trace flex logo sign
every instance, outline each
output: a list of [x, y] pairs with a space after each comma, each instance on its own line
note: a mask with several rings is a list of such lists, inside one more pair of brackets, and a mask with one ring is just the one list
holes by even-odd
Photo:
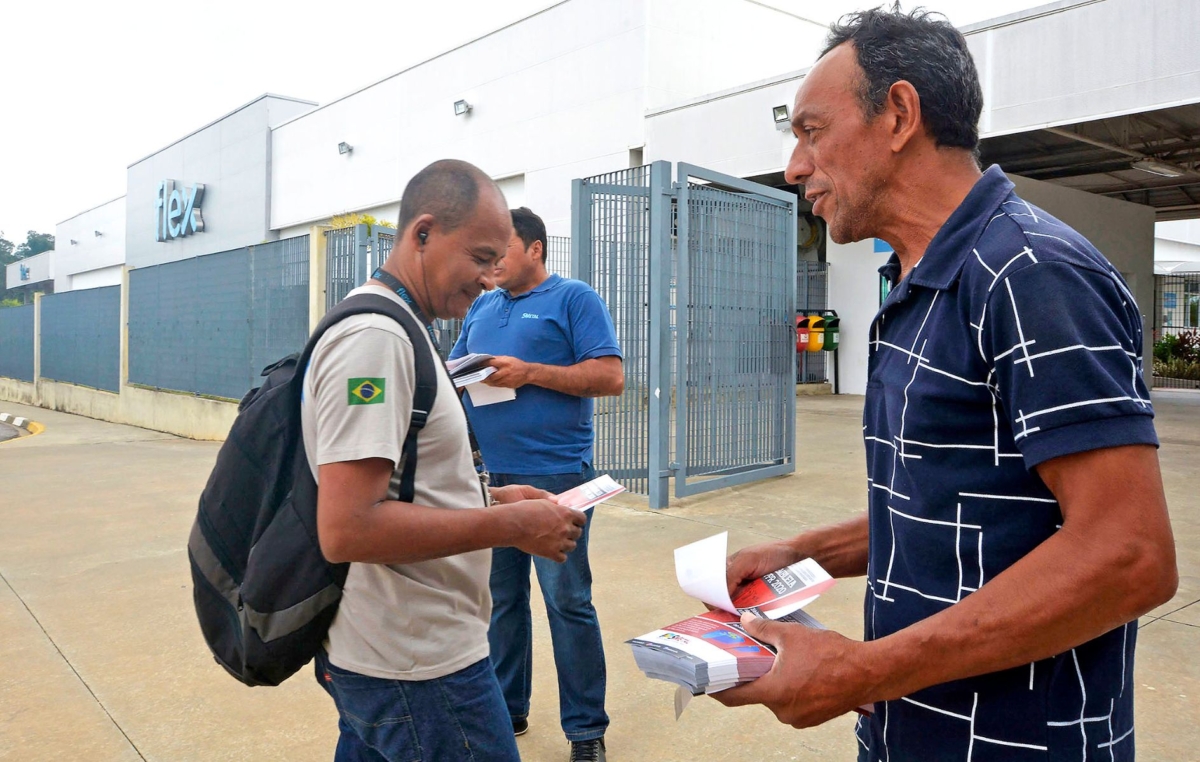
[[164, 180], [158, 187], [156, 203], [156, 240], [162, 242], [204, 231], [205, 227], [201, 209], [206, 185], [199, 183], [193, 183], [190, 188], [177, 189], [174, 180]]
[[23, 265], [19, 265], [19, 277], [21, 281], [26, 281], [30, 280], [30, 267]]

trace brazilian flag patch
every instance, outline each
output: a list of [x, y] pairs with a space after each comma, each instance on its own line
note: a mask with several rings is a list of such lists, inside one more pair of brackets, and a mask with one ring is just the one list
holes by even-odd
[[348, 405], [361, 405], [382, 404], [385, 399], [385, 378], [351, 378], [348, 382]]

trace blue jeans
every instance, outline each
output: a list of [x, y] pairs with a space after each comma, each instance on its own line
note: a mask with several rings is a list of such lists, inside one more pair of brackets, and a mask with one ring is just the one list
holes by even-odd
[[333, 698], [338, 709], [340, 735], [335, 754], [335, 762], [520, 762], [508, 715], [490, 661], [483, 659], [464, 669], [441, 678], [425, 681], [404, 681], [375, 678], [344, 670], [330, 664], [326, 653], [320, 652], [314, 662], [318, 682]]
[[[490, 584], [494, 604], [489, 635], [492, 659], [511, 718], [522, 719], [528, 717], [532, 682], [532, 620], [530, 608], [530, 563], [536, 570], [548, 615], [559, 690], [560, 722], [568, 741], [583, 741], [603, 737], [610, 720], [605, 712], [606, 668], [598, 619], [591, 597], [591, 572], [588, 560], [588, 541], [593, 510], [588, 511], [589, 519], [576, 546], [562, 565], [513, 548], [494, 548]], [[593, 479], [596, 473], [587, 465], [580, 473], [549, 475], [491, 474], [492, 485], [527, 484], [556, 494]]]

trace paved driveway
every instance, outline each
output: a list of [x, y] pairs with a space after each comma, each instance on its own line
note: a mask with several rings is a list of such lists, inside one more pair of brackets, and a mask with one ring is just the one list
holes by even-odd
[[[306, 673], [275, 689], [241, 687], [209, 658], [193, 616], [185, 543], [198, 494], [213, 463], [217, 445], [10, 404], [4, 409], [46, 424], [47, 431], [0, 447], [0, 760], [204, 760], [330, 760], [336, 740], [336, 718], [331, 703]], [[728, 710], [710, 701], [696, 700], [678, 723], [673, 718], [671, 686], [641, 677], [623, 640], [696, 612], [698, 606], [675, 588], [671, 550], [727, 528], [734, 548], [851, 516], [863, 509], [865, 477], [861, 436], [861, 397], [816, 397], [799, 399], [800, 473], [681, 501], [665, 512], [650, 513], [637, 498], [599, 508], [593, 538], [596, 595], [609, 661], [609, 758], [615, 762], [852, 759], [857, 752], [849, 717], [803, 732], [781, 726], [762, 708]], [[1165, 480], [1179, 547], [1181, 582], [1177, 598], [1142, 620], [1137, 666], [1138, 758], [1145, 760], [1196, 760], [1200, 739], [1195, 702], [1200, 692], [1200, 488], [1200, 394], [1156, 394]], [[560, 734], [548, 631], [539, 605], [535, 610], [535, 681], [530, 733], [519, 740], [525, 760], [565, 760], [567, 747]], [[831, 627], [853, 636], [861, 632], [861, 585], [849, 580], [815, 603], [811, 612]]]

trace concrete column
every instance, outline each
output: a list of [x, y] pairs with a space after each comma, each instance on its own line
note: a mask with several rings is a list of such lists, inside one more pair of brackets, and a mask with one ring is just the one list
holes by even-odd
[[[888, 261], [889, 253], [874, 251], [874, 238], [848, 244], [837, 244], [831, 241], [827, 243], [828, 281], [828, 307], [837, 311], [841, 319], [838, 367], [840, 393], [860, 395], [865, 393], [867, 378], [868, 345], [871, 325], [879, 305], [879, 268]], [[833, 381], [833, 356], [827, 355], [831, 381]]]
[[309, 329], [310, 333], [315, 329], [318, 323], [325, 313], [326, 295], [326, 250], [324, 232], [333, 229], [329, 226], [317, 225], [309, 227], [309, 242]]
[[33, 293], [34, 319], [34, 338], [33, 349], [34, 359], [33, 380], [35, 391], [38, 386], [41, 378], [41, 304], [44, 294], [40, 292]]

